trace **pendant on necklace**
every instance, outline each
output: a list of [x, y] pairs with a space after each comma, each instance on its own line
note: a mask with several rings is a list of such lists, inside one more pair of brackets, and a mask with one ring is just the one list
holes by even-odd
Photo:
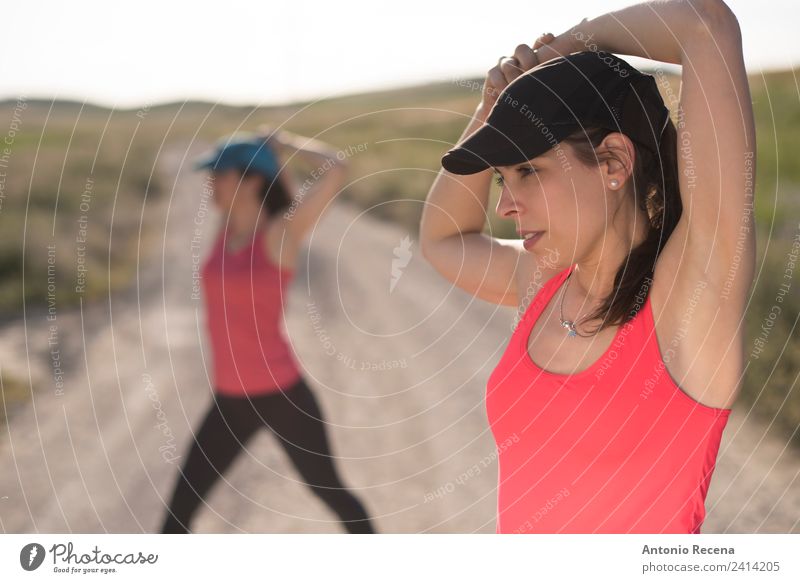
[[570, 321], [562, 321], [562, 327], [568, 329], [568, 334], [566, 334], [570, 337], [573, 337], [577, 335], [577, 333], [575, 327], [574, 322]]

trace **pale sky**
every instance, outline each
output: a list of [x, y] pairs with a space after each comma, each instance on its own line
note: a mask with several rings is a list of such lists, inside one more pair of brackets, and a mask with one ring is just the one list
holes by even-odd
[[[161, 0], [72, 2], [27, 0], [6, 3], [0, 51], [0, 99], [17, 97], [70, 99], [120, 107], [135, 107], [167, 101], [195, 99], [236, 104], [265, 105], [484, 74], [502, 54], [510, 54], [518, 43], [532, 43], [543, 31], [558, 34], [585, 18], [630, 5], [632, 1], [594, 0], [507, 2], [411, 0], [390, 3], [343, 1], [244, 2], [240, 0], [180, 2]], [[728, 0], [741, 25], [747, 70], [790, 68], [800, 63], [800, 44], [796, 39], [796, 28], [800, 22], [800, 0]], [[632, 65], [639, 67], [654, 65], [652, 61], [629, 58]]]

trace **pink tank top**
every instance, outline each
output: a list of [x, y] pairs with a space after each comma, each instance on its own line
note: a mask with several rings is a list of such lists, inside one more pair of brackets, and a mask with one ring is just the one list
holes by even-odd
[[[535, 364], [528, 354], [527, 341], [537, 319], [571, 271], [574, 264], [544, 283], [518, 323], [504, 353], [488, 380], [486, 392], [487, 417], [498, 448], [497, 533], [698, 533], [705, 518], [705, 500], [723, 432], [731, 410], [702, 405], [679, 388], [666, 369], [657, 342], [649, 292], [636, 317], [617, 329], [616, 336], [603, 356], [586, 369], [571, 375], [548, 372]], [[569, 340], [565, 333], [563, 348], [569, 350]]]
[[234, 396], [252, 395], [279, 391], [293, 385], [301, 376], [300, 365], [286, 339], [283, 323], [283, 303], [294, 271], [278, 267], [270, 260], [264, 248], [264, 229], [259, 229], [250, 244], [232, 253], [224, 252], [225, 232], [222, 228], [214, 247], [202, 268], [202, 276], [207, 322], [213, 361], [213, 386], [217, 392]]

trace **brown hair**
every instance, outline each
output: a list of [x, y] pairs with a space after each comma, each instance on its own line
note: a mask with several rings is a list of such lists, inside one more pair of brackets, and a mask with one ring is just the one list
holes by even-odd
[[[630, 252], [616, 274], [614, 282], [614, 292], [585, 320], [605, 319], [595, 332], [617, 324], [621, 325], [633, 318], [643, 305], [651, 286], [657, 258], [678, 222], [682, 213], [682, 205], [679, 189], [677, 159], [677, 133], [673, 121], [669, 120], [661, 137], [658, 155], [632, 141], [635, 149], [635, 161], [632, 175], [634, 201], [638, 208], [646, 212], [649, 219], [649, 229], [646, 239]], [[589, 127], [574, 133], [561, 141], [571, 144], [578, 160], [587, 166], [595, 165], [609, 157], [613, 157], [613, 153], [598, 153], [595, 149], [613, 129]]]
[[245, 177], [255, 174], [261, 177], [262, 181], [262, 185], [258, 195], [269, 218], [276, 215], [291, 204], [292, 199], [279, 176], [274, 178], [268, 176], [260, 172], [250, 169], [240, 168], [240, 172]]

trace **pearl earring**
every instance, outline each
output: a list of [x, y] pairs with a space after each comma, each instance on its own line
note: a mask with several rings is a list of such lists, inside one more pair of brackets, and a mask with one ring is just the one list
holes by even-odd
[[617, 179], [612, 179], [610, 182], [610, 186], [613, 188], [615, 188], [619, 186], [619, 183]]

